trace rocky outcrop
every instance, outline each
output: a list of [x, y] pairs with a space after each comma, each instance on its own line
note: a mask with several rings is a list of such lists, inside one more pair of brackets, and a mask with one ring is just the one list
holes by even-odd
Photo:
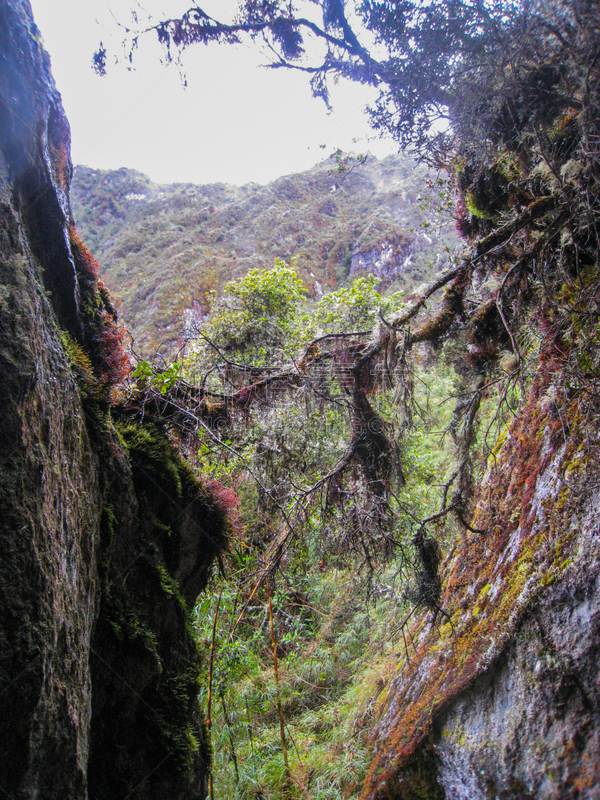
[[387, 282], [397, 279], [404, 269], [410, 267], [410, 252], [398, 252], [392, 242], [384, 241], [377, 246], [373, 246], [365, 251], [354, 249], [352, 253], [351, 268], [350, 272], [351, 276], [361, 273], [370, 273], [383, 278]]
[[456, 544], [442, 570], [444, 588], [440, 604], [446, 615], [424, 613], [407, 638], [410, 646], [382, 704], [374, 738], [376, 755], [362, 794], [363, 800], [416, 800], [445, 797], [454, 800], [600, 798], [600, 751], [598, 661], [600, 653], [600, 501], [598, 495], [598, 401], [586, 391], [575, 390], [566, 373], [562, 340], [556, 331], [544, 344], [528, 399], [489, 462], [487, 474], [477, 492], [472, 527]]
[[205, 584], [211, 561], [223, 544], [225, 521], [222, 513], [180, 460], [159, 428], [131, 422], [115, 404], [114, 387], [127, 365], [113, 307], [97, 275], [95, 263], [73, 230], [68, 194], [71, 175], [69, 130], [27, 0], [0, 0], [0, 406], [0, 720], [0, 789], [13, 798], [161, 797], [186, 798], [204, 797], [208, 752], [197, 703], [198, 652], [188, 629], [186, 607]]

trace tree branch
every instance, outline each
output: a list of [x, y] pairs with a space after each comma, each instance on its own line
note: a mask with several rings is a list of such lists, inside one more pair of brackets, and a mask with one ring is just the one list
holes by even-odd
[[409, 310], [399, 317], [395, 318], [392, 322], [387, 322], [383, 316], [380, 308], [379, 310], [379, 316], [382, 322], [389, 328], [393, 330], [397, 330], [402, 327], [418, 314], [419, 311], [425, 306], [427, 299], [452, 280], [457, 277], [462, 267], [449, 271], [428, 287], [424, 293], [419, 297], [415, 303]]

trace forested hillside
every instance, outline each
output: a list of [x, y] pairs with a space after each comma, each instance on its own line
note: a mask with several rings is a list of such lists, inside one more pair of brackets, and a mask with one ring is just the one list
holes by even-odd
[[253, 184], [241, 187], [219, 184], [204, 186], [181, 184], [158, 186], [141, 174], [125, 169], [105, 173], [77, 166], [73, 182], [73, 208], [78, 230], [102, 265], [103, 277], [117, 301], [120, 316], [134, 337], [138, 354], [151, 357], [160, 345], [162, 355], [174, 354], [183, 338], [185, 318], [196, 323], [210, 309], [207, 294], [254, 267], [264, 269], [272, 266], [275, 258], [295, 259], [296, 269], [306, 286], [309, 296], [315, 297], [356, 275], [369, 272], [380, 276], [382, 289], [390, 285], [412, 288], [441, 267], [458, 240], [450, 214], [443, 212], [450, 200], [446, 184], [438, 182], [438, 175], [399, 155], [380, 161], [339, 154], [307, 172], [284, 177], [266, 186]]

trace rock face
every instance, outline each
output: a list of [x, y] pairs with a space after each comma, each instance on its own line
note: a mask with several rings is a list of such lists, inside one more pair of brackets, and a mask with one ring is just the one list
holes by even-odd
[[375, 735], [376, 755], [362, 794], [364, 800], [415, 800], [446, 797], [455, 800], [600, 798], [600, 689], [597, 666], [600, 654], [600, 502], [598, 494], [598, 402], [586, 393], [570, 392], [564, 376], [560, 332], [546, 339], [539, 358], [538, 371], [527, 400], [489, 464], [488, 473], [476, 495], [473, 529], [458, 541], [442, 569], [444, 589], [440, 603], [447, 616], [433, 620], [425, 613], [407, 638], [413, 644], [383, 702]]
[[451, 704], [441, 719], [435, 750], [439, 759], [438, 779], [449, 798], [476, 800], [497, 796], [549, 798], [577, 797], [600, 798], [598, 763], [599, 747], [597, 726], [598, 704], [598, 642], [600, 635], [600, 609], [597, 589], [598, 563], [586, 570], [584, 580], [577, 580], [572, 572], [569, 580], [552, 587], [529, 611], [517, 629], [513, 640], [497, 663]]
[[95, 264], [73, 230], [68, 194], [71, 174], [69, 129], [27, 0], [0, 0], [0, 414], [0, 788], [13, 798], [161, 797], [186, 798], [204, 797], [208, 752], [197, 704], [198, 653], [188, 630], [186, 605], [205, 585], [211, 560], [224, 544], [224, 516], [181, 462], [159, 428], [134, 423], [111, 402], [112, 388], [126, 366], [115, 315], [106, 291], [95, 275]]
[[388, 284], [400, 277], [410, 267], [414, 250], [412, 242], [404, 239], [400, 236], [384, 238], [376, 244], [365, 245], [359, 240], [352, 252], [350, 275], [354, 276], [358, 274], [370, 273], [379, 277]]

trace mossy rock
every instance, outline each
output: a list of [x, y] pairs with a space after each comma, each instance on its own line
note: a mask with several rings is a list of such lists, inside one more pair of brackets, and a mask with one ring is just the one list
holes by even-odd
[[89, 789], [92, 800], [122, 796], [136, 798], [201, 797], [210, 759], [209, 745], [200, 714], [197, 697], [201, 662], [188, 622], [189, 609], [206, 584], [213, 559], [225, 547], [225, 516], [160, 429], [150, 422], [142, 425], [125, 420], [118, 425], [121, 445], [126, 453], [133, 489], [129, 502], [134, 511], [131, 528], [124, 524], [127, 511], [116, 496], [103, 515], [102, 599], [92, 647], [92, 677], [94, 687]]

